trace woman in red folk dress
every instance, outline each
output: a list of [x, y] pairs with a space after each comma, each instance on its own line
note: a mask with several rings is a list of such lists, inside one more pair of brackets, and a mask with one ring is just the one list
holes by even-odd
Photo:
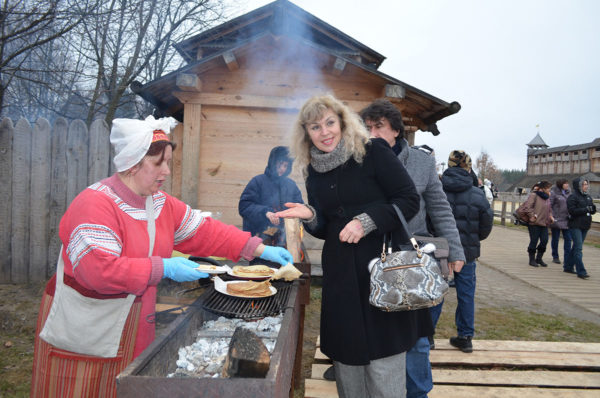
[[181, 257], [170, 258], [174, 249], [197, 256], [221, 256], [237, 261], [241, 258], [249, 260], [258, 257], [285, 265], [293, 260], [291, 254], [282, 248], [263, 245], [260, 239], [209, 217], [159, 189], [170, 172], [168, 164], [175, 146], [167, 137], [176, 122], [171, 118], [155, 120], [151, 115], [144, 120], [114, 119], [110, 138], [115, 150], [116, 174], [85, 189], [74, 199], [60, 222], [59, 235], [63, 244], [57, 266], [57, 273], [48, 283], [42, 298], [36, 332], [31, 397], [116, 397], [116, 376], [155, 339], [155, 327], [151, 317], [155, 308], [157, 285], [163, 277], [180, 282], [197, 280], [208, 276], [196, 270], [196, 263]]

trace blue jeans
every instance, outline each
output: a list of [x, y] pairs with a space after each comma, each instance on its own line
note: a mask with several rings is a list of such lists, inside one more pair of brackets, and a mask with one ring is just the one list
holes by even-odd
[[457, 307], [455, 315], [455, 322], [458, 335], [464, 337], [469, 336], [474, 337], [474, 326], [475, 304], [474, 300], [476, 285], [476, 260], [465, 264], [460, 272], [454, 272], [455, 283], [457, 298]]
[[416, 343], [410, 350], [406, 352], [406, 398], [427, 398], [427, 393], [433, 389], [433, 383], [429, 355], [430, 345], [427, 337], [423, 337], [418, 339]]
[[564, 251], [563, 262], [568, 257], [571, 250], [572, 244], [572, 240], [571, 235], [568, 229], [551, 228], [551, 243], [552, 255], [553, 259], [559, 259], [558, 247], [560, 235], [562, 230], [564, 244], [563, 247]]
[[582, 259], [582, 246], [588, 231], [589, 230], [573, 229], [569, 229], [572, 238], [573, 244], [569, 257], [565, 259], [564, 265], [564, 269], [572, 269], [574, 265], [578, 276], [588, 275], [584, 265]]
[[[406, 380], [407, 398], [427, 398], [427, 393], [433, 389], [433, 382], [430, 362], [429, 357], [430, 345], [427, 337], [422, 337], [417, 342], [407, 353], [406, 358]], [[435, 329], [441, 313], [443, 302], [429, 309], [430, 314], [434, 328]]]

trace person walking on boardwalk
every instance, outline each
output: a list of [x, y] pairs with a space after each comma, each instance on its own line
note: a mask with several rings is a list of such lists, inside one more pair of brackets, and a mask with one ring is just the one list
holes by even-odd
[[470, 175], [471, 163], [470, 157], [464, 151], [456, 150], [450, 153], [448, 161], [448, 168], [444, 172], [442, 178], [442, 184], [453, 213], [459, 233], [466, 261], [460, 272], [455, 272], [454, 277], [457, 296], [457, 306], [455, 314], [455, 322], [458, 336], [450, 338], [450, 344], [466, 353], [472, 352], [472, 338], [474, 334], [475, 316], [476, 260], [480, 255], [480, 241], [486, 239], [491, 232], [493, 224], [493, 212], [487, 200], [483, 191], [474, 186]]
[[548, 226], [555, 222], [553, 217], [549, 199], [550, 195], [551, 183], [547, 181], [541, 181], [536, 184], [539, 188], [532, 192], [522, 206], [523, 211], [528, 217], [528, 229], [530, 240], [527, 250], [529, 255], [529, 265], [535, 267], [548, 267], [542, 258], [547, 246], [548, 240]]
[[577, 178], [572, 181], [572, 193], [567, 200], [567, 206], [570, 217], [568, 224], [570, 234], [573, 240], [573, 246], [568, 258], [565, 259], [564, 269], [571, 271], [574, 265], [578, 277], [582, 279], [588, 279], [589, 275], [587, 272], [583, 263], [582, 252], [582, 245], [591, 226], [592, 215], [596, 213], [596, 208], [591, 197], [587, 193], [589, 186], [589, 181], [582, 178]]
[[[563, 235], [564, 246], [563, 244], [564, 254], [563, 259], [566, 259], [569, 255], [572, 245], [572, 241], [568, 226], [569, 213], [567, 207], [567, 199], [570, 195], [569, 184], [566, 179], [560, 179], [556, 181], [556, 185], [551, 188], [550, 201], [553, 215], [555, 219], [554, 223], [551, 226], [551, 246], [553, 261], [552, 263], [561, 264], [558, 251], [558, 245], [561, 231]], [[564, 272], [569, 272], [569, 269], [563, 266]]]

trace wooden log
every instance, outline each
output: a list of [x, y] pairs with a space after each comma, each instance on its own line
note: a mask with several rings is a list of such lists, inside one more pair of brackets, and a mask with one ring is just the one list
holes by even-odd
[[180, 88], [181, 90], [186, 91], [196, 91], [198, 92], [202, 90], [202, 81], [197, 75], [188, 73], [181, 73], [176, 76], [176, 86]]
[[55, 270], [56, 265], [61, 245], [58, 233], [59, 223], [66, 209], [67, 199], [67, 142], [68, 122], [62, 117], [56, 120], [53, 127], [51, 137], [51, 156], [52, 160], [50, 190], [49, 215], [48, 248], [48, 266], [47, 275], [51, 275]]
[[406, 96], [406, 91], [404, 87], [399, 85], [386, 84], [384, 87], [384, 94], [383, 92], [384, 97], [387, 97], [397, 99], [402, 99]]
[[299, 263], [302, 261], [301, 248], [302, 239], [301, 234], [301, 226], [300, 222], [298, 218], [294, 218], [290, 219], [286, 218], [284, 221], [285, 225], [286, 241], [287, 249], [292, 255], [294, 263]]
[[501, 225], [505, 226], [506, 224], [506, 215], [507, 217], [506, 211], [507, 205], [506, 207], [507, 202], [503, 201], [502, 202], [501, 219]]
[[239, 69], [239, 65], [237, 60], [233, 51], [227, 51], [227, 52], [223, 54], [223, 59], [228, 68], [231, 72], [235, 71]]
[[40, 118], [34, 126], [32, 140], [30, 210], [30, 218], [29, 229], [30, 233], [29, 248], [30, 256], [28, 281], [41, 281], [47, 279], [47, 263], [48, 233], [51, 169], [51, 127], [46, 119]]
[[337, 57], [336, 58], [333, 67], [332, 73], [337, 76], [340, 76], [343, 72], [346, 66], [347, 62], [341, 58]]
[[96, 119], [92, 124], [90, 128], [89, 135], [88, 171], [87, 181], [87, 185], [90, 185], [107, 177], [110, 175], [110, 141], [109, 139], [110, 133], [108, 125], [104, 119]]
[[184, 108], [183, 148], [182, 165], [182, 200], [193, 208], [197, 208], [198, 204], [199, 166], [199, 155], [201, 147], [201, 130], [202, 106], [197, 104], [191, 104], [185, 103]]
[[9, 283], [11, 279], [11, 245], [12, 223], [12, 167], [13, 147], [12, 143], [14, 132], [14, 127], [11, 119], [7, 118], [3, 118], [0, 124], [0, 182], [0, 203], [4, 204], [0, 208], [0, 283]]
[[165, 190], [174, 196], [181, 198], [182, 182], [182, 157], [183, 149], [182, 151], [183, 137], [183, 124], [179, 123], [171, 132], [171, 141], [176, 144], [176, 149], [173, 153], [172, 161], [170, 166], [172, 171], [167, 180]]
[[30, 255], [29, 250], [29, 228], [31, 168], [31, 153], [32, 131], [30, 123], [26, 119], [22, 118], [16, 124], [13, 137], [12, 182], [12, 222], [11, 245], [12, 256], [11, 267], [11, 283], [23, 283], [27, 282]]
[[223, 377], [240, 377], [263, 378], [268, 374], [270, 363], [270, 355], [266, 347], [260, 338], [255, 333], [248, 329], [241, 327], [237, 327], [232, 336], [228, 352], [223, 369]]
[[83, 189], [87, 187], [87, 181], [88, 175], [87, 171], [88, 163], [88, 131], [85, 123], [81, 120], [75, 120], [69, 125], [67, 140], [67, 207], [72, 201]]

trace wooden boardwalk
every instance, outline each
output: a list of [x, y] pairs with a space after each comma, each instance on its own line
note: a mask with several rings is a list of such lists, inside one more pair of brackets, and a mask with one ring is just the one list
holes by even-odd
[[[587, 280], [583, 280], [571, 274], [564, 273], [561, 265], [552, 263], [550, 242], [543, 259], [550, 265], [546, 268], [529, 266], [526, 249], [529, 239], [527, 231], [522, 229], [494, 226], [490, 237], [482, 242], [480, 263], [504, 273], [557, 296], [564, 300], [572, 303], [600, 315], [600, 249], [584, 244], [583, 251], [583, 261], [587, 270], [591, 277]], [[559, 243], [559, 252], [562, 262], [562, 239]]]
[[[600, 343], [473, 340], [474, 353], [465, 355], [450, 346], [447, 339], [436, 339], [436, 349], [430, 353], [435, 388], [429, 393], [430, 398], [449, 398], [453, 397], [474, 398], [500, 397], [513, 398], [537, 398], [554, 397], [575, 398], [600, 397]], [[591, 279], [583, 280], [562, 271], [562, 265], [551, 263], [550, 243], [543, 259], [550, 265], [546, 268], [529, 266], [526, 249], [529, 239], [527, 231], [523, 229], [495, 226], [489, 238], [482, 242], [482, 255], [479, 261], [481, 265], [493, 268], [510, 276], [554, 295], [566, 302], [600, 315], [600, 249], [587, 245], [583, 248], [583, 260]], [[335, 383], [324, 380], [322, 374], [332, 362], [320, 351], [318, 341], [311, 377], [305, 381], [305, 397], [320, 398], [337, 398]], [[559, 245], [561, 260], [563, 251], [561, 241]]]
[[[459, 352], [448, 344], [447, 339], [436, 339], [436, 349], [431, 352], [431, 358], [434, 388], [429, 394], [429, 398], [486, 398], [490, 397], [543, 398], [549, 397], [580, 398], [600, 397], [600, 343], [581, 343], [474, 340], [474, 353], [466, 355]], [[335, 383], [323, 379], [323, 373], [332, 363], [317, 347], [311, 378], [305, 381], [305, 398], [333, 398], [338, 396]]]

